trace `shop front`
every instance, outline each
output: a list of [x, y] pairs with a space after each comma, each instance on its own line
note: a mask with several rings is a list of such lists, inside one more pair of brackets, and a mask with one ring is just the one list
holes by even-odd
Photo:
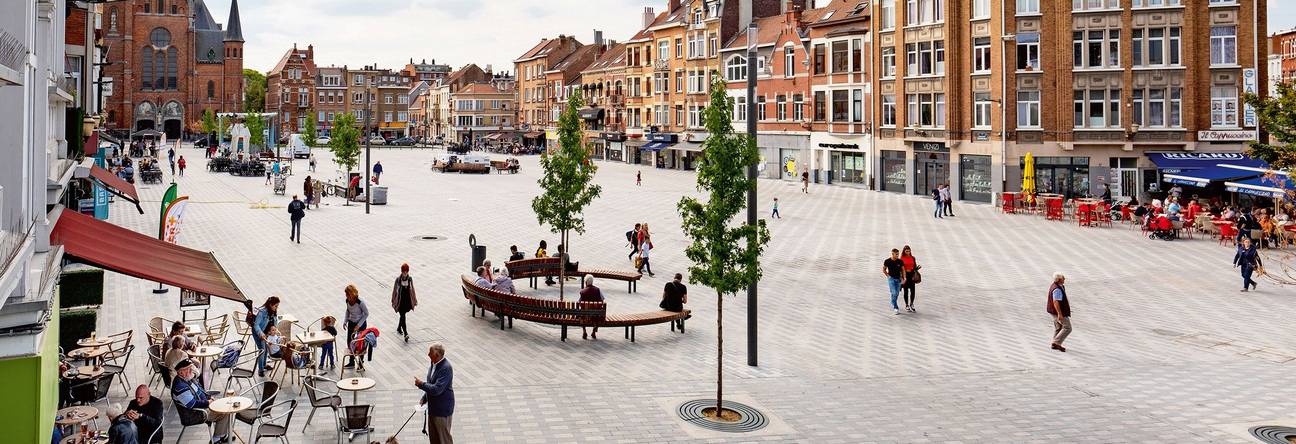
[[864, 187], [875, 189], [874, 179], [875, 175], [873, 162], [870, 158], [871, 144], [868, 134], [842, 134], [820, 131], [811, 133], [809, 141], [813, 151], [811, 158], [811, 181], [816, 183], [837, 184]]
[[639, 148], [641, 158], [639, 164], [654, 166], [657, 168], [667, 168], [667, 152], [678, 143], [678, 135], [673, 133], [666, 133], [652, 132], [644, 135], [647, 143]]
[[[1069, 199], [1079, 197], [1091, 197], [1090, 157], [1039, 156], [1034, 158], [1034, 167], [1037, 193], [1046, 194], [1059, 194]], [[1025, 164], [1025, 157], [1019, 157], [1019, 166], [1024, 172]]]
[[865, 186], [869, 184], [867, 172], [867, 155], [861, 152], [839, 151], [830, 151], [831, 161], [827, 179], [829, 184], [838, 183]]
[[906, 152], [895, 150], [880, 150], [880, 162], [882, 178], [882, 190], [890, 192], [905, 193], [908, 175], [906, 157]]
[[958, 188], [960, 200], [987, 203], [992, 203], [993, 184], [992, 159], [990, 155], [970, 155], [964, 154], [959, 156], [959, 184]]
[[794, 134], [759, 134], [757, 145], [765, 161], [766, 165], [762, 174], [764, 178], [800, 181], [802, 173], [809, 173], [810, 169], [809, 157], [810, 153], [809, 136]]
[[626, 137], [624, 133], [618, 132], [601, 132], [599, 138], [604, 142], [603, 151], [600, 158], [604, 160], [620, 162], [624, 161], [626, 156], [624, 154]]
[[950, 153], [949, 148], [945, 143], [937, 142], [913, 142], [914, 158], [914, 176], [915, 180], [914, 193], [918, 195], [928, 195], [941, 185], [950, 183]]

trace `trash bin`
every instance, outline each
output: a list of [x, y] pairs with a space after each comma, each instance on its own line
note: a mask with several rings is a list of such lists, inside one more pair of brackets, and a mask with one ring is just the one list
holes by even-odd
[[475, 235], [470, 235], [469, 239], [469, 243], [471, 251], [471, 261], [470, 272], [475, 273], [477, 268], [483, 264], [486, 259], [486, 247], [483, 245], [476, 245]]
[[372, 195], [370, 202], [373, 205], [385, 205], [387, 202], [387, 187], [385, 186], [376, 185], [371, 187]]

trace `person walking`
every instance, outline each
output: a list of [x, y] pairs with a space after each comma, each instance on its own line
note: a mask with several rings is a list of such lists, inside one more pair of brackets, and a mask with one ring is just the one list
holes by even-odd
[[630, 247], [630, 252], [628, 255], [628, 260], [633, 260], [639, 250], [639, 235], [641, 228], [641, 223], [636, 223], [632, 231], [627, 232], [626, 235], [627, 241]]
[[656, 275], [651, 271], [650, 260], [650, 252], [653, 246], [650, 237], [645, 237], [644, 241], [640, 244], [639, 251], [641, 261], [640, 263], [639, 272], [642, 273], [645, 269], [651, 278]]
[[1240, 267], [1241, 275], [1243, 279], [1243, 285], [1242, 292], [1248, 292], [1248, 288], [1255, 289], [1257, 284], [1252, 278], [1253, 273], [1257, 270], [1262, 268], [1262, 262], [1259, 254], [1249, 237], [1243, 238], [1237, 249], [1233, 262], [1235, 268]]
[[[348, 347], [352, 340], [357, 339], [357, 334], [362, 331], [367, 329], [367, 320], [369, 313], [366, 305], [359, 297], [358, 290], [353, 284], [349, 284], [344, 290], [347, 305], [346, 312], [346, 319], [347, 341]], [[350, 368], [356, 365], [353, 357], [348, 356], [348, 361], [343, 368]]]
[[173, 147], [169, 147], [168, 150], [168, 159], [170, 163], [174, 164], [176, 155]]
[[942, 216], [943, 202], [941, 196], [941, 191], [938, 185], [937, 187], [931, 190], [931, 194], [935, 205], [934, 218], [943, 218]]
[[256, 363], [259, 376], [264, 377], [265, 371], [269, 369], [267, 365], [268, 349], [266, 342], [269, 328], [276, 325], [279, 320], [277, 314], [280, 303], [278, 296], [271, 296], [265, 302], [257, 313], [252, 324], [254, 344], [257, 346], [259, 352]]
[[373, 178], [373, 183], [376, 185], [380, 183], [380, 177], [383, 172], [383, 168], [380, 161], [374, 163], [372, 168]]
[[802, 189], [803, 193], [808, 194], [809, 177], [808, 169], [802, 172], [801, 178], [803, 185]]
[[903, 298], [905, 303], [906, 311], [912, 313], [916, 313], [914, 306], [914, 302], [916, 298], [916, 284], [920, 282], [920, 274], [918, 270], [922, 267], [916, 264], [916, 259], [912, 254], [911, 246], [905, 245], [902, 249], [900, 258], [903, 263], [904, 271], [904, 277], [902, 283]]
[[308, 168], [310, 172], [315, 172], [316, 170], [316, 158], [314, 154], [310, 154], [308, 162]]
[[186, 161], [182, 155], [178, 158], [177, 164], [179, 171], [179, 176], [184, 178], [184, 173], [186, 166]]
[[293, 195], [292, 201], [289, 204], [287, 209], [290, 216], [291, 226], [290, 241], [294, 240], [300, 244], [300, 235], [301, 219], [304, 218], [304, 214], [305, 204], [299, 199], [297, 195]]
[[947, 183], [940, 186], [940, 193], [942, 205], [943, 215], [954, 217], [952, 209], [952, 197], [950, 189], [950, 185]]
[[308, 175], [305, 179], [303, 185], [303, 193], [305, 196], [305, 209], [309, 209], [315, 197], [313, 188], [312, 177]]
[[177, 174], [176, 166], [176, 162], [173, 158], [169, 160], [169, 166], [171, 174], [174, 178]]
[[1053, 317], [1054, 331], [1051, 348], [1063, 352], [1067, 350], [1062, 344], [1072, 331], [1071, 312], [1065, 288], [1065, 277], [1060, 271], [1053, 274], [1053, 282], [1050, 286], [1048, 292], [1047, 313]]
[[636, 172], [636, 178], [635, 182], [636, 186], [641, 186], [642, 184], [642, 174], [641, 170], [640, 170]]
[[[687, 288], [682, 282], [682, 274], [676, 273], [673, 280], [665, 285], [663, 292], [662, 300], [659, 304], [659, 308], [665, 311], [676, 312], [683, 312], [684, 308], [684, 304], [687, 304]], [[678, 328], [680, 333], [684, 333], [684, 319], [672, 321], [671, 326], [673, 332]]]
[[433, 343], [429, 348], [428, 354], [431, 364], [426, 376], [427, 380], [414, 379], [414, 385], [424, 393], [419, 402], [420, 406], [427, 406], [427, 433], [430, 444], [453, 444], [453, 439], [451, 433], [451, 424], [455, 403], [453, 388], [453, 369], [450, 362], [446, 359], [444, 347], [439, 343]]
[[[594, 285], [594, 277], [588, 274], [584, 276], [582, 288], [579, 293], [579, 302], [588, 302], [590, 303], [605, 302], [604, 296], [599, 288]], [[582, 326], [582, 339], [589, 339], [590, 337], [585, 326]], [[597, 335], [598, 327], [594, 325], [592, 335], [593, 339], [597, 340]]]
[[898, 299], [904, 274], [904, 265], [899, 255], [900, 251], [892, 248], [890, 257], [884, 261], [882, 269], [882, 274], [887, 277], [891, 303], [895, 316], [900, 314], [898, 303]]
[[777, 197], [773, 198], [773, 202], [771, 218], [777, 218], [781, 219], [779, 211], [779, 201]]
[[405, 342], [409, 342], [408, 327], [407, 328], [406, 317], [407, 313], [414, 310], [417, 304], [416, 293], [412, 278], [409, 274], [409, 268], [408, 264], [401, 264], [401, 274], [395, 280], [392, 292], [392, 307], [398, 313], [399, 319], [397, 333], [404, 336]]
[[274, 176], [277, 177], [281, 175], [282, 173], [282, 168], [281, 163], [277, 160], [272, 163], [272, 171]]

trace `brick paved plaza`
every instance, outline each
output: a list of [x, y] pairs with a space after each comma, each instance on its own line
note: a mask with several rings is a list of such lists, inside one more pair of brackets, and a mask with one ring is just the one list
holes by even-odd
[[[358, 396], [361, 402], [378, 404], [375, 441], [393, 434], [420, 398], [411, 381], [427, 372], [426, 344], [440, 340], [456, 370], [454, 433], [459, 442], [808, 442], [1250, 442], [1244, 423], [1296, 426], [1296, 331], [1291, 303], [1296, 291], [1262, 280], [1258, 292], [1239, 293], [1230, 249], [1209, 240], [1151, 241], [1126, 226], [1089, 229], [1029, 216], [1005, 216], [984, 205], [956, 205], [957, 218], [932, 220], [929, 198], [816, 185], [804, 196], [798, 182], [760, 182], [761, 217], [767, 217], [771, 198], [780, 197], [782, 219], [769, 221], [773, 237], [763, 261], [759, 368], [745, 366], [745, 296], [728, 299], [726, 306], [726, 393], [771, 415], [778, 422], [756, 435], [713, 435], [678, 422], [672, 411], [680, 401], [715, 395], [715, 294], [691, 284], [693, 318], [683, 336], [662, 325], [639, 329], [635, 344], [608, 328], [598, 341], [560, 340], [558, 329], [520, 321], [504, 332], [489, 319], [470, 317], [457, 277], [468, 270], [470, 233], [500, 265], [512, 243], [530, 255], [541, 238], [556, 246], [558, 237], [536, 223], [529, 201], [537, 194], [538, 158], [523, 158], [520, 175], [445, 175], [430, 171], [431, 150], [373, 150], [384, 166], [391, 202], [365, 215], [363, 205], [343, 206], [339, 197], [306, 214], [301, 245], [288, 242], [287, 196], [275, 196], [262, 179], [205, 172], [201, 151], [185, 148], [189, 175], [176, 181], [191, 200], [180, 244], [214, 252], [244, 292], [258, 304], [273, 294], [284, 299], [280, 310], [306, 322], [327, 314], [343, 316], [343, 286], [354, 282], [372, 311], [370, 323], [384, 332], [367, 373], [379, 386]], [[675, 205], [682, 194], [695, 193], [692, 173], [643, 168], [643, 187], [634, 187], [635, 165], [603, 163], [596, 179], [605, 191], [586, 212], [589, 231], [572, 241], [572, 257], [583, 265], [631, 269], [623, 234], [636, 222], [649, 222], [654, 235], [653, 278], [646, 277], [636, 294], [613, 282], [603, 284], [612, 314], [656, 309], [662, 285], [688, 266]], [[102, 334], [134, 328], [138, 344], [151, 316], [179, 317], [178, 294], [153, 295], [153, 283], [110, 273], [98, 330]], [[880, 266], [889, 249], [911, 244], [924, 272], [915, 314], [892, 315]], [[1048, 349], [1051, 324], [1042, 305], [1054, 271], [1066, 272], [1076, 327], [1065, 354]], [[396, 318], [387, 300], [402, 262], [410, 264], [421, 304], [411, 315], [411, 344], [396, 340]], [[146, 215], [115, 202], [110, 222], [148, 233], [156, 232], [157, 204], [165, 186], [140, 184]], [[328, 442], [334, 438], [332, 419], [322, 410], [302, 433], [308, 408], [298, 407], [293, 442]], [[131, 381], [144, 380], [143, 347], [131, 359]], [[424, 442], [417, 419], [399, 436], [403, 442]], [[307, 162], [299, 160], [288, 191], [300, 193]], [[325, 152], [318, 149], [323, 179], [339, 176]], [[180, 431], [174, 412], [168, 411], [167, 443]], [[215, 299], [213, 313], [227, 313], [242, 307]], [[190, 428], [185, 442], [203, 442], [203, 429]], [[532, 291], [519, 282], [519, 290], [557, 298], [557, 288]], [[116, 387], [111, 402], [128, 401]]]

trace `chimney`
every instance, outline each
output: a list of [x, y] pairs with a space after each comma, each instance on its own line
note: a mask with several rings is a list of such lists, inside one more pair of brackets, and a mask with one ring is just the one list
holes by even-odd
[[493, 68], [492, 64], [487, 64], [485, 68], [485, 72], [488, 74], [492, 73], [493, 72]]
[[314, 56], [313, 49], [313, 44], [309, 44], [307, 50], [307, 58], [311, 60], [313, 60], [313, 54]]
[[654, 20], [656, 15], [652, 7], [644, 7], [643, 16], [643, 28], [646, 28], [651, 25]]
[[792, 1], [788, 0], [785, 4], [785, 23], [789, 30], [795, 30], [801, 27], [801, 7]]
[[603, 35], [602, 31], [596, 29], [594, 31], [593, 44], [600, 47], [604, 43], [603, 39]]
[[668, 7], [666, 12], [669, 14], [670, 13], [674, 11], [680, 7], [680, 0], [668, 0]]

